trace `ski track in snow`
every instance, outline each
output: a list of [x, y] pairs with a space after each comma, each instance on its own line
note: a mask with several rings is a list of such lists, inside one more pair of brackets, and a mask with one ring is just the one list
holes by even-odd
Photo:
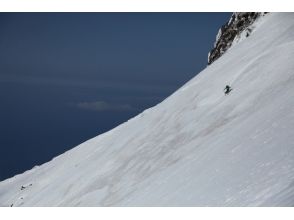
[[[249, 37], [238, 42], [221, 57], [168, 98], [156, 106], [145, 111], [136, 117], [106, 133], [92, 139], [42, 165], [0, 183], [0, 206], [181, 206], [294, 206], [294, 200], [294, 33], [294, 13], [269, 13], [254, 24], [255, 28]], [[233, 90], [228, 96], [224, 96], [223, 89], [226, 84], [232, 85]]]

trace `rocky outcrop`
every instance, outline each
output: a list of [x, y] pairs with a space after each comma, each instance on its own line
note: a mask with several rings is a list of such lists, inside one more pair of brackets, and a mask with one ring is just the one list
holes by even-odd
[[215, 61], [217, 59], [229, 49], [236, 38], [236, 37], [240, 36], [246, 29], [246, 36], [247, 38], [250, 34], [252, 30], [250, 27], [255, 21], [258, 17], [262, 16], [267, 13], [253, 12], [235, 12], [233, 14], [228, 22], [220, 28], [216, 38], [216, 40], [214, 44], [214, 48], [209, 52], [208, 57], [208, 65]]

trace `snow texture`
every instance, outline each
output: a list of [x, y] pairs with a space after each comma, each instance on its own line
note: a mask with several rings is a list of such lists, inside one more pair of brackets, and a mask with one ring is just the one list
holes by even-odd
[[[70, 150], [49, 162], [0, 183], [0, 206], [294, 206], [294, 23], [294, 13], [271, 13], [258, 20], [250, 37], [241, 41], [190, 81], [161, 103], [145, 111], [129, 121]], [[232, 86], [233, 91], [225, 97], [223, 90], [226, 84]]]

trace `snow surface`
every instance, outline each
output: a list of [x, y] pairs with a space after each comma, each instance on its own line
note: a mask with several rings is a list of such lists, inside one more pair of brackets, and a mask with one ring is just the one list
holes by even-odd
[[[272, 13], [265, 16], [256, 23], [254, 31], [249, 37], [242, 40], [211, 65], [161, 103], [145, 111], [134, 118], [110, 131], [94, 138], [55, 158], [51, 161], [0, 183], [0, 206], [181, 206], [294, 206], [294, 200], [294, 13]], [[225, 97], [223, 91], [226, 84], [232, 85], [233, 91]]]

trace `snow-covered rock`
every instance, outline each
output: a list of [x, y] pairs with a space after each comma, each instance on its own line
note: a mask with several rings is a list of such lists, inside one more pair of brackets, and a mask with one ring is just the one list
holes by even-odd
[[263, 16], [267, 13], [251, 12], [236, 12], [234, 13], [233, 13], [229, 21], [220, 28], [216, 37], [216, 40], [214, 44], [214, 48], [209, 52], [208, 57], [208, 65], [215, 61], [217, 59], [229, 49], [232, 45], [234, 43], [240, 39], [242, 35], [248, 38], [254, 28], [252, 25], [260, 16]]
[[[145, 111], [134, 118], [110, 131], [96, 137], [55, 158], [51, 161], [0, 183], [0, 205], [5, 206], [182, 206], [294, 206], [294, 200], [294, 27], [294, 13], [271, 13], [254, 22], [255, 28], [250, 37], [241, 41], [229, 50], [215, 62], [161, 103]], [[234, 89], [225, 97], [223, 89], [227, 83]]]

